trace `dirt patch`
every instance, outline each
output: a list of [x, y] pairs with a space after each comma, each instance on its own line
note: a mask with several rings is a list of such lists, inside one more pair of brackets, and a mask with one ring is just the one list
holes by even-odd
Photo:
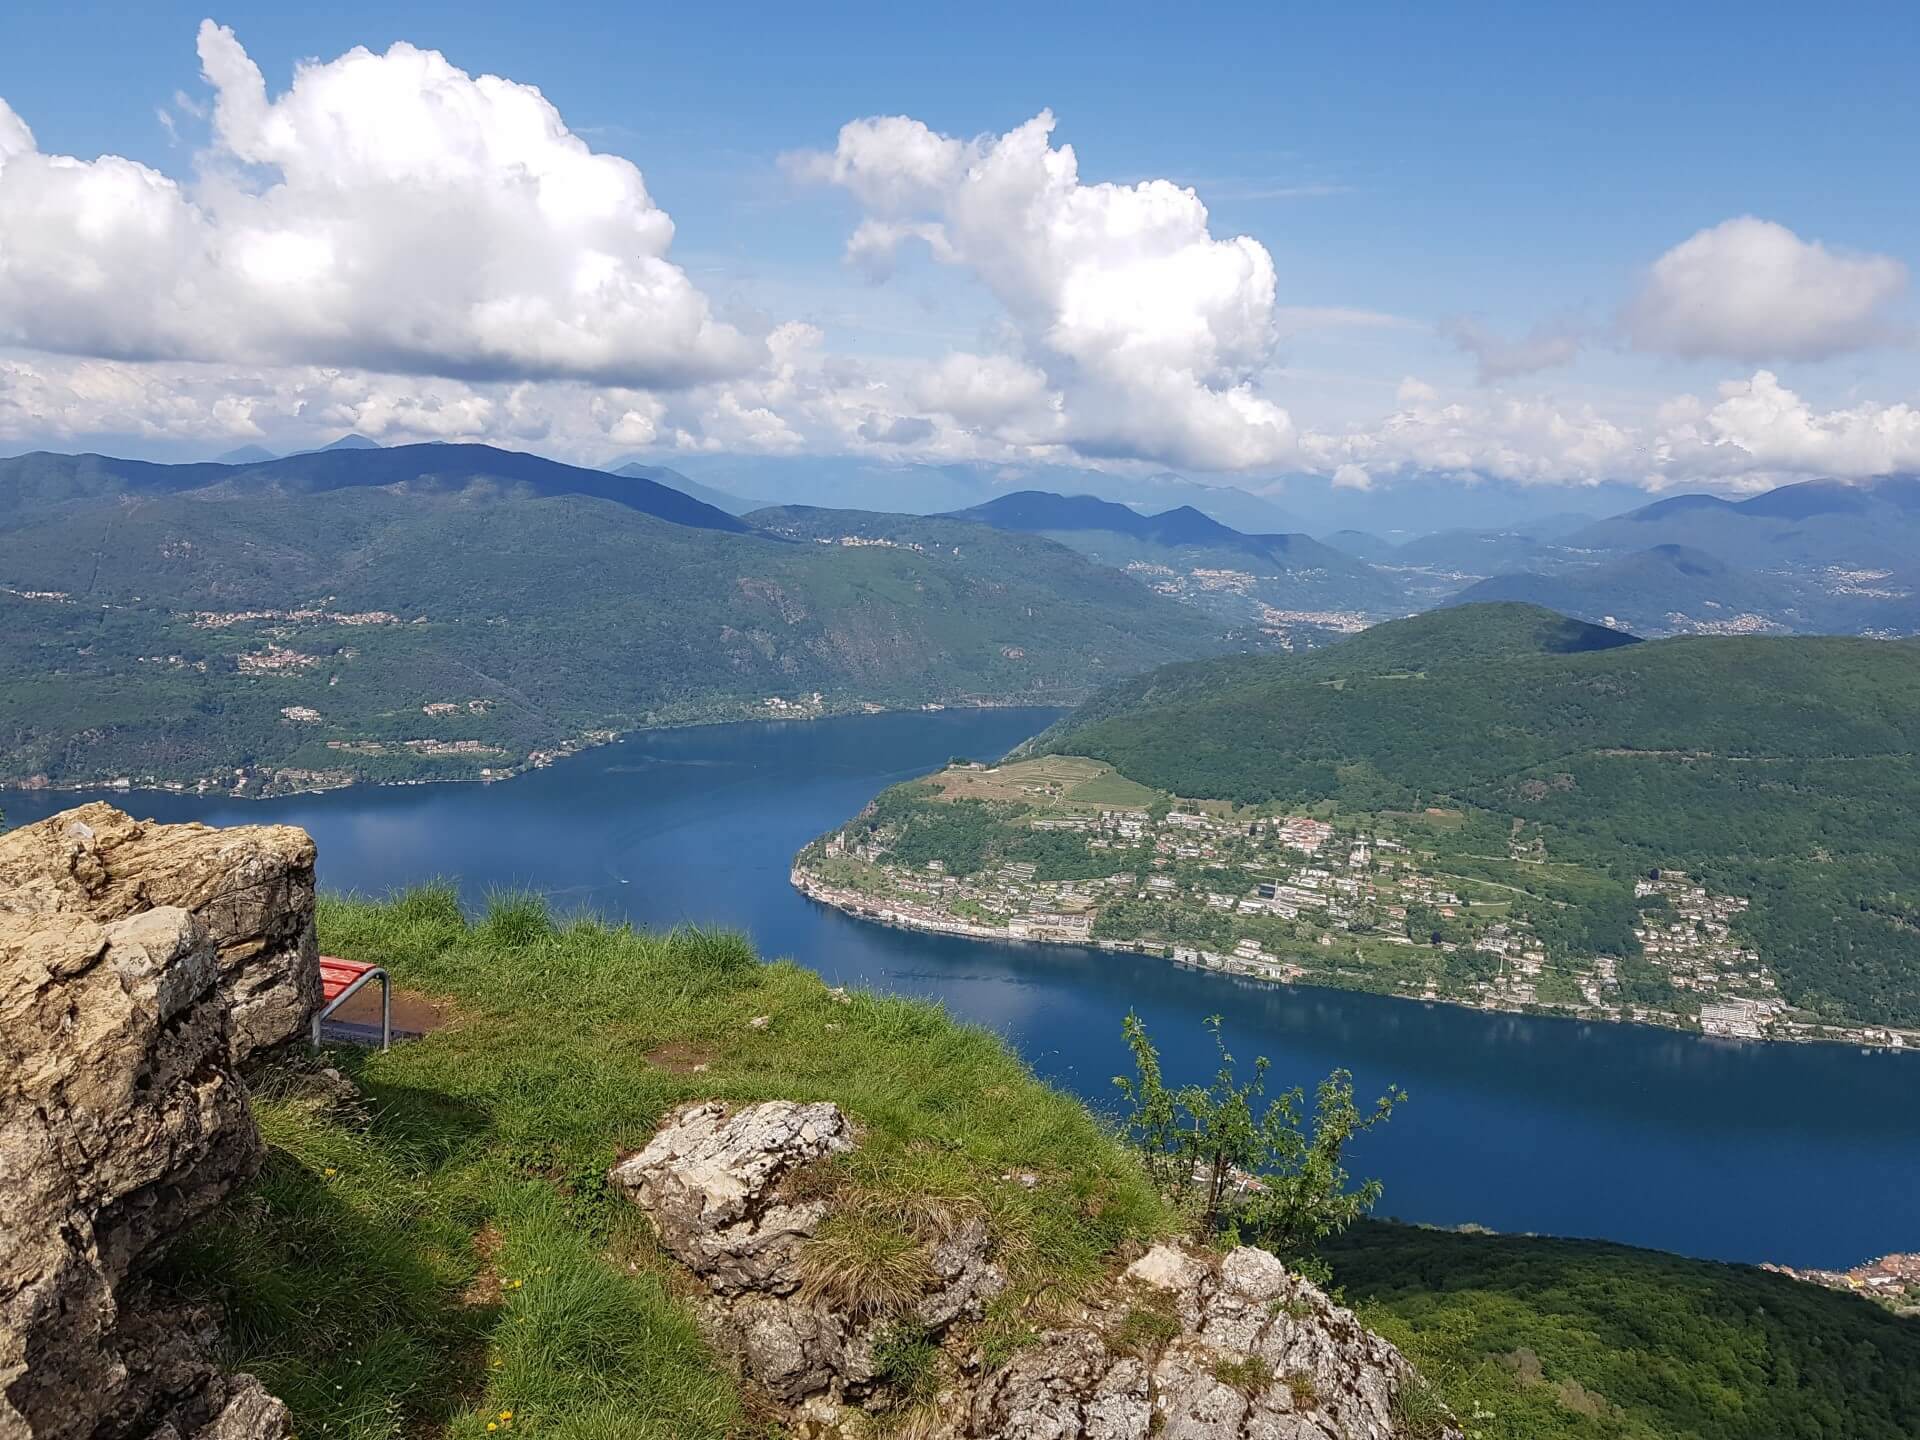
[[[450, 1003], [415, 990], [397, 987], [393, 992], [391, 1018], [395, 1033], [423, 1034], [444, 1028], [453, 1021], [454, 1013]], [[381, 998], [379, 984], [365, 985], [328, 1019], [378, 1028], [381, 1020]]]
[[477, 1308], [495, 1308], [502, 1304], [504, 1288], [497, 1266], [497, 1258], [504, 1246], [504, 1236], [495, 1224], [489, 1223], [474, 1236], [473, 1245], [475, 1253], [480, 1262], [479, 1270], [462, 1295], [463, 1304]]
[[713, 1061], [713, 1052], [708, 1048], [681, 1041], [675, 1041], [659, 1047], [644, 1056], [647, 1063], [677, 1075], [684, 1075], [704, 1072]]

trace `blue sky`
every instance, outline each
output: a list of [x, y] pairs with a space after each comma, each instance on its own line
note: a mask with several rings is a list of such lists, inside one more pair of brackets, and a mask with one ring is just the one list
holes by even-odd
[[[300, 63], [403, 43], [440, 52], [457, 71], [536, 86], [573, 138], [633, 163], [674, 232], [667, 259], [731, 337], [675, 355], [642, 344], [623, 370], [616, 336], [576, 363], [451, 343], [442, 350], [369, 333], [356, 353], [353, 317], [311, 316], [225, 351], [215, 333], [117, 335], [36, 299], [8, 305], [8, 255], [54, 239], [62, 219], [0, 167], [0, 406], [0, 448], [113, 439], [155, 454], [211, 453], [248, 441], [284, 446], [346, 418], [391, 438], [435, 438], [434, 426], [589, 459], [619, 452], [869, 453], [874, 458], [1080, 461], [1213, 472], [1258, 489], [1275, 475], [1308, 473], [1368, 487], [1490, 474], [1532, 483], [1752, 488], [1803, 473], [1920, 468], [1920, 380], [1909, 269], [1917, 263], [1920, 12], [1911, 7], [994, 7], [915, 15], [897, 7], [344, 6], [246, 6], [215, 13], [279, 99]], [[195, 186], [212, 170], [270, 189], [281, 161], [237, 163], [208, 120], [197, 7], [77, 4], [0, 18], [0, 97], [31, 131], [37, 156], [125, 156], [174, 182], [216, 239], [241, 223]], [[996, 236], [1076, 214], [1091, 193], [1016, 202], [989, 219], [958, 168], [899, 208], [900, 150], [886, 175], [828, 173], [843, 124], [900, 115], [955, 141], [1007, 136], [1045, 110], [1056, 118], [1047, 146], [1072, 146], [1081, 188], [1159, 180], [1194, 190], [1206, 214], [1152, 264], [1119, 277], [1060, 242], [1043, 259], [1004, 253]], [[1234, 294], [1195, 280], [1209, 335], [1187, 345], [1179, 278], [1244, 235], [1266, 255]], [[848, 263], [849, 240], [863, 221], [899, 228], [881, 266]], [[1148, 285], [1170, 314], [1087, 316], [1085, 285], [1122, 310]], [[492, 254], [446, 303], [485, 308], [502, 259]], [[980, 401], [975, 373], [989, 371], [1028, 397], [1022, 416]], [[322, 404], [304, 370], [318, 364], [371, 377]], [[339, 178], [321, 178], [285, 224], [311, 227]], [[339, 228], [335, 258], [353, 275], [351, 246], [393, 243], [387, 226], [353, 236]], [[1131, 221], [1119, 205], [1088, 244], [1109, 251]], [[474, 212], [457, 206], [405, 232], [415, 240]], [[229, 404], [250, 376], [282, 398]], [[1657, 287], [1649, 267], [1703, 235]], [[396, 395], [435, 399], [429, 429]], [[577, 275], [571, 239], [541, 257]], [[940, 408], [956, 385], [977, 401]]]

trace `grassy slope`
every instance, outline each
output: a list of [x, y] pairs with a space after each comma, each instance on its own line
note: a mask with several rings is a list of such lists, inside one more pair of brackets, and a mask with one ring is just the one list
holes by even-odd
[[[1039, 1084], [999, 1042], [919, 1002], [835, 995], [794, 965], [760, 965], [740, 939], [686, 932], [658, 937], [584, 921], [555, 923], [538, 903], [504, 901], [470, 925], [445, 891], [423, 890], [382, 906], [327, 898], [320, 913], [323, 948], [388, 965], [402, 984], [447, 997], [454, 1023], [392, 1053], [339, 1055], [370, 1100], [366, 1121], [327, 1112], [285, 1075], [256, 1102], [272, 1151], [262, 1180], [174, 1251], [161, 1283], [223, 1304], [233, 1360], [290, 1400], [301, 1437], [450, 1436], [502, 1440], [512, 1431], [595, 1440], [692, 1440], [768, 1433], [694, 1329], [677, 1274], [655, 1251], [640, 1211], [607, 1193], [601, 1177], [618, 1152], [641, 1145], [669, 1106], [692, 1097], [835, 1099], [865, 1130], [861, 1148], [836, 1163], [843, 1194], [874, 1198], [868, 1216], [906, 1213], [908, 1195], [985, 1213], [1013, 1283], [972, 1340], [1001, 1357], [1078, 1288], [1111, 1269], [1119, 1243], [1163, 1231], [1171, 1221], [1130, 1158], [1080, 1104]], [[1482, 1440], [1646, 1440], [1655, 1436], [1899, 1436], [1886, 1417], [1914, 1413], [1920, 1325], [1896, 1325], [1864, 1302], [1763, 1275], [1604, 1246], [1603, 1286], [1532, 1286], [1525, 1272], [1439, 1251], [1459, 1239], [1378, 1226], [1338, 1249], [1335, 1270], [1373, 1321], [1421, 1357], [1455, 1407], [1493, 1412], [1473, 1426]], [[1676, 1315], [1743, 1359], [1728, 1367], [1694, 1346], [1669, 1363], [1659, 1384], [1632, 1381], [1639, 1356], [1623, 1326], [1638, 1313]], [[1522, 1382], [1488, 1358], [1525, 1345], [1540, 1354], [1549, 1386]], [[1620, 1412], [1589, 1416], [1557, 1399], [1566, 1378], [1603, 1393]], [[1535, 1268], [1558, 1264], [1555, 1242], [1497, 1241]], [[1670, 1328], [1640, 1342], [1680, 1345]], [[1000, 1177], [1037, 1174], [1035, 1189]]]
[[[1013, 1282], [978, 1338], [1002, 1353], [1018, 1340], [1023, 1303], [1094, 1279], [1118, 1242], [1162, 1229], [1167, 1217], [1134, 1165], [1075, 1101], [1035, 1083], [1003, 1045], [923, 1004], [857, 995], [840, 1004], [814, 975], [791, 965], [762, 966], [738, 938], [687, 933], [657, 937], [585, 922], [554, 925], [536, 903], [498, 905], [480, 925], [464, 925], [450, 892], [421, 891], [385, 907], [331, 899], [322, 904], [323, 948], [388, 965], [400, 983], [454, 998], [457, 1022], [387, 1054], [344, 1056], [372, 1101], [373, 1123], [363, 1130], [327, 1119], [295, 1095], [259, 1105], [273, 1152], [264, 1180], [176, 1257], [174, 1284], [225, 1303], [236, 1357], [294, 1404], [300, 1435], [375, 1437], [411, 1430], [476, 1436], [505, 1409], [546, 1436], [698, 1437], [737, 1433], [747, 1417], [668, 1287], [639, 1210], [607, 1193], [601, 1179], [618, 1152], [640, 1148], [670, 1105], [695, 1097], [835, 1099], [864, 1127], [863, 1144], [838, 1164], [846, 1188], [885, 1199], [909, 1193], [985, 1213]], [[1000, 1176], [1039, 1175], [1034, 1190]]]

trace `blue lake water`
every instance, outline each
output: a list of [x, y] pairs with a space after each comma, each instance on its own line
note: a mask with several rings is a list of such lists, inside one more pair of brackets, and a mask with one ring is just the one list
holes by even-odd
[[[1006, 710], [875, 716], [812, 723], [739, 725], [643, 734], [503, 784], [394, 787], [252, 802], [140, 792], [106, 797], [143, 817], [301, 824], [318, 840], [323, 885], [374, 894], [434, 876], [457, 877], [474, 901], [495, 887], [536, 887], [563, 908], [586, 907], [655, 927], [686, 921], [743, 928], [768, 956], [790, 956], [835, 982], [941, 999], [955, 1014], [1000, 1031], [1043, 1076], [1103, 1107], [1113, 1105], [1112, 1077], [1128, 1066], [1119, 1024], [1130, 1007], [1146, 1018], [1174, 1079], [1204, 1079], [1214, 1065], [1202, 1018], [1219, 1012], [1237, 1056], [1270, 1055], [1279, 1082], [1310, 1085], [1336, 1065], [1352, 1068], [1363, 1101], [1393, 1083], [1411, 1092], [1408, 1106], [1356, 1148], [1353, 1170], [1385, 1180], [1382, 1214], [1428, 1222], [1601, 1237], [1716, 1258], [1837, 1266], [1920, 1244], [1920, 1058], [1844, 1048], [1739, 1044], [1633, 1027], [1523, 1018], [1320, 989], [1279, 987], [1183, 970], [1161, 961], [1065, 947], [985, 944], [869, 926], [807, 901], [788, 886], [789, 859], [808, 840], [850, 816], [883, 786], [939, 766], [951, 755], [996, 756], [1050, 721], [1053, 712]], [[0, 797], [9, 824], [35, 819], [90, 797], [12, 792]]]

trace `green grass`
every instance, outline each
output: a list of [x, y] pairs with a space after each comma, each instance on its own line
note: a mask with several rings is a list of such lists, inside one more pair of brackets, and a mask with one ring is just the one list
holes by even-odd
[[[262, 1179], [173, 1252], [164, 1280], [183, 1295], [216, 1299], [226, 1311], [229, 1358], [289, 1400], [302, 1439], [436, 1434], [504, 1440], [505, 1431], [585, 1439], [687, 1440], [758, 1433], [731, 1380], [700, 1338], [640, 1212], [610, 1191], [603, 1176], [618, 1154], [644, 1145], [669, 1107], [694, 1098], [836, 1100], [863, 1136], [827, 1177], [848, 1199], [817, 1246], [824, 1286], [851, 1285], [875, 1314], [895, 1307], [910, 1241], [960, 1217], [984, 1216], [1011, 1282], [977, 1337], [992, 1355], [1008, 1355], [1028, 1331], [1023, 1308], [1039, 1294], [1056, 1304], [1107, 1273], [1118, 1244], [1164, 1232], [1168, 1218], [1135, 1163], [1076, 1101], [1040, 1085], [998, 1040], [923, 1003], [858, 995], [838, 1001], [816, 976], [789, 964], [763, 965], [739, 936], [688, 930], [660, 936], [552, 914], [535, 898], [501, 894], [471, 923], [448, 888], [425, 888], [382, 904], [323, 897], [319, 923], [323, 950], [387, 966], [399, 985], [445, 997], [454, 1018], [445, 1029], [386, 1053], [336, 1053], [366, 1096], [363, 1115], [331, 1112], [297, 1074], [272, 1078], [255, 1102], [271, 1152]], [[918, 1400], [933, 1359], [902, 1331], [892, 1357], [896, 1393]], [[1037, 1174], [1032, 1190], [1001, 1175]]]
[[[319, 926], [326, 951], [387, 965], [401, 984], [440, 996], [452, 1014], [448, 1028], [387, 1053], [339, 1052], [364, 1100], [340, 1109], [310, 1071], [266, 1076], [254, 1099], [270, 1152], [261, 1179], [173, 1249], [158, 1280], [179, 1295], [220, 1304], [230, 1364], [256, 1373], [291, 1405], [301, 1440], [450, 1436], [460, 1440], [747, 1440], [771, 1433], [693, 1326], [682, 1273], [657, 1252], [643, 1215], [605, 1185], [608, 1165], [647, 1140], [668, 1108], [695, 1098], [836, 1100], [860, 1126], [861, 1145], [809, 1177], [836, 1195], [836, 1215], [811, 1258], [823, 1288], [883, 1318], [900, 1306], [900, 1263], [944, 1227], [984, 1218], [1011, 1283], [960, 1347], [999, 1365], [1116, 1268], [1125, 1244], [1168, 1232], [1171, 1219], [1132, 1159], [1079, 1103], [1039, 1084], [998, 1040], [921, 1002], [831, 994], [817, 977], [789, 964], [763, 965], [738, 936], [688, 930], [660, 936], [559, 916], [523, 896], [498, 895], [477, 921], [464, 920], [451, 890], [435, 887], [379, 904], [323, 898]], [[1587, 1242], [1462, 1235], [1367, 1223], [1330, 1243], [1326, 1259], [1365, 1322], [1404, 1348], [1430, 1381], [1400, 1400], [1407, 1437], [1435, 1436], [1448, 1406], [1483, 1440], [1904, 1440], [1920, 1431], [1920, 1328], [1860, 1300], [1755, 1271]], [[882, 1321], [880, 1433], [909, 1434], [926, 1419], [943, 1361], [902, 1316]], [[1108, 1339], [1117, 1350], [1152, 1355], [1171, 1338], [1172, 1315], [1143, 1291]], [[1250, 1390], [1295, 1379], [1228, 1363], [1225, 1382]]]
[[1131, 780], [1115, 771], [1109, 771], [1072, 787], [1066, 798], [1077, 805], [1122, 809], [1145, 809], [1161, 797], [1159, 792]]

